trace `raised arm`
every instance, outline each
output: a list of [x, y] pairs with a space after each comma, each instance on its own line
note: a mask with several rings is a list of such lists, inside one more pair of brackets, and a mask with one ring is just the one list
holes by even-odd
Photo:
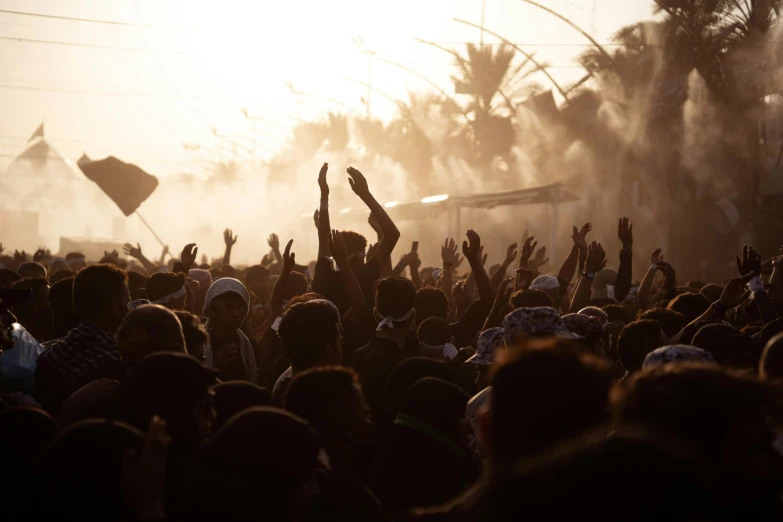
[[509, 266], [516, 260], [518, 243], [513, 243], [507, 247], [506, 256], [498, 269], [493, 276], [490, 283], [493, 290], [497, 289], [505, 277]]
[[479, 295], [480, 299], [488, 303], [493, 301], [494, 295], [489, 279], [482, 262], [480, 237], [473, 229], [467, 231], [468, 241], [463, 241], [463, 254], [470, 264], [472, 272]]
[[329, 248], [340, 271], [340, 278], [345, 288], [351, 307], [348, 313], [352, 313], [354, 318], [357, 323], [361, 320], [370, 317], [363, 317], [368, 311], [364, 294], [358, 281], [349, 263], [347, 252], [342, 236], [338, 231], [333, 230], [331, 234], [330, 244]]
[[156, 268], [154, 264], [147, 259], [143, 254], [139, 242], [135, 248], [129, 243], [124, 244], [124, 253], [129, 256], [137, 260], [142, 263], [142, 264], [148, 272], [152, 271]]
[[578, 281], [572, 299], [570, 307], [570, 313], [576, 313], [589, 304], [590, 292], [595, 273], [602, 269], [606, 264], [605, 253], [600, 243], [593, 241], [588, 248], [588, 254], [585, 264], [585, 268]]
[[773, 287], [773, 296], [779, 299], [783, 298], [783, 246], [780, 249], [779, 255], [773, 259], [771, 263], [772, 267], [772, 271], [769, 282]]
[[[574, 245], [571, 252], [562, 265], [558, 274], [558, 279], [562, 286], [568, 287], [574, 276], [577, 271], [581, 272], [587, 255], [588, 246], [586, 240], [586, 236], [592, 229], [591, 223], [587, 223], [578, 230], [574, 225], [572, 233], [572, 238]], [[565, 287], [563, 291], [567, 291]]]
[[330, 191], [326, 177], [328, 169], [328, 163], [324, 163], [319, 172], [318, 182], [320, 190], [320, 206], [317, 212], [317, 223], [319, 244], [318, 253], [318, 259], [330, 256], [331, 228], [329, 210], [329, 199]]
[[511, 284], [514, 278], [508, 278], [501, 281], [501, 282], [498, 286], [492, 308], [483, 325], [482, 331], [490, 328], [502, 326], [503, 318], [503, 313], [509, 300], [513, 287]]
[[642, 311], [648, 310], [653, 305], [650, 301], [650, 293], [655, 276], [658, 271], [658, 263], [663, 260], [662, 252], [662, 248], [657, 248], [652, 253], [650, 257], [651, 264], [641, 282], [638, 293], [638, 300], [639, 306]]
[[174, 264], [174, 272], [187, 274], [192, 266], [195, 262], [198, 252], [198, 248], [195, 243], [185, 245], [181, 253], [180, 260]]
[[230, 265], [230, 261], [232, 249], [235, 244], [236, 244], [238, 237], [237, 235], [233, 235], [232, 230], [227, 228], [224, 231], [223, 237], [224, 235], [225, 250], [223, 258], [223, 265]]
[[277, 317], [281, 315], [283, 310], [283, 302], [287, 286], [287, 282], [290, 274], [293, 270], [295, 265], [295, 253], [290, 251], [293, 243], [293, 239], [288, 242], [282, 257], [283, 258], [281, 273], [274, 286], [270, 304], [272, 317]]
[[618, 236], [622, 243], [623, 247], [619, 254], [620, 259], [615, 286], [615, 299], [619, 302], [623, 301], [630, 291], [632, 280], [632, 267], [633, 261], [632, 257], [633, 233], [633, 225], [626, 216], [619, 220], [618, 227]]
[[748, 283], [754, 298], [759, 308], [762, 323], [766, 324], [774, 319], [778, 318], [778, 313], [767, 292], [761, 280], [761, 256], [754, 250], [752, 246], [745, 245], [743, 248], [742, 259], [738, 257], [736, 259], [738, 269], [741, 275], [746, 276], [750, 275], [751, 277]]
[[349, 184], [356, 195], [359, 196], [377, 220], [384, 238], [377, 244], [374, 256], [379, 261], [379, 266], [383, 267], [387, 260], [390, 259], [391, 254], [400, 236], [400, 232], [386, 212], [384, 208], [375, 198], [370, 192], [367, 181], [363, 174], [353, 167], [349, 167], [347, 171], [350, 177]]
[[269, 235], [268, 244], [272, 250], [277, 263], [282, 266], [284, 259], [280, 252], [279, 245], [279, 237], [273, 233]]
[[443, 266], [443, 278], [442, 289], [446, 295], [447, 299], [451, 301], [453, 274], [454, 267], [458, 258], [457, 250], [457, 246], [454, 239], [446, 239], [444, 244], [441, 249], [441, 253]]

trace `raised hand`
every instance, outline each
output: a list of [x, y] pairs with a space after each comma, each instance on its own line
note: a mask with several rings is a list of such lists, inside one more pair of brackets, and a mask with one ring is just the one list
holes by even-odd
[[42, 248], [40, 248], [34, 253], [33, 257], [33, 261], [36, 262], [42, 262], [46, 255], [46, 251]]
[[651, 264], [656, 265], [663, 261], [662, 249], [660, 248], [656, 248], [651, 254], [650, 258]]
[[314, 218], [314, 224], [316, 229], [319, 229], [320, 214], [320, 210], [318, 209], [316, 209], [314, 213], [313, 220]]
[[481, 261], [482, 248], [480, 241], [480, 237], [474, 230], [470, 229], [466, 234], [468, 241], [463, 241], [462, 250], [463, 254], [468, 261], [472, 263]]
[[672, 289], [676, 287], [676, 273], [673, 267], [669, 263], [662, 261], [657, 262], [658, 270], [663, 273], [664, 281], [664, 287], [668, 289]]
[[457, 246], [454, 239], [446, 239], [443, 246], [441, 248], [441, 253], [442, 261], [444, 268], [448, 266], [453, 268], [456, 260], [457, 254]]
[[0, 255], [2, 255], [2, 254], [5, 250], [2, 243], [0, 243]]
[[380, 243], [376, 243], [374, 244], [370, 244], [367, 249], [365, 259], [368, 260], [372, 259]]
[[330, 251], [338, 267], [345, 267], [348, 263], [348, 256], [346, 247], [341, 233], [336, 230], [332, 230], [330, 240]]
[[224, 240], [226, 247], [233, 247], [234, 244], [236, 244], [238, 237], [237, 235], [233, 235], [232, 230], [227, 228], [228, 229], [225, 229], [223, 234]]
[[221, 346], [214, 354], [214, 366], [219, 372], [224, 373], [228, 368], [240, 355], [239, 347], [236, 344], [230, 343]]
[[164, 245], [161, 256], [162, 260], [163, 259], [170, 253], [170, 248], [168, 245]]
[[293, 239], [291, 239], [286, 246], [285, 250], [283, 254], [283, 272], [289, 272], [293, 271], [295, 264], [295, 253], [291, 252], [291, 247], [293, 243]]
[[126, 255], [133, 258], [138, 259], [142, 258], [142, 250], [138, 242], [135, 248], [131, 243], [125, 243], [123, 250]]
[[586, 236], [592, 229], [591, 223], [587, 223], [579, 230], [573, 225], [572, 238], [579, 251], [586, 253], [588, 248], [588, 245], [586, 241]]
[[417, 252], [412, 252], [406, 255], [409, 256], [408, 261], [408, 265], [414, 270], [418, 271], [422, 263]]
[[269, 236], [268, 240], [268, 244], [272, 249], [275, 253], [279, 251], [280, 242], [279, 244], [279, 239], [277, 235], [273, 233]]
[[631, 250], [633, 245], [633, 225], [626, 216], [619, 220], [618, 227], [618, 237], [621, 241], [623, 245], [623, 250]]
[[354, 193], [361, 198], [364, 198], [370, 195], [368, 184], [363, 174], [353, 167], [348, 167], [347, 172], [350, 177], [349, 179], [349, 183]]
[[456, 283], [452, 292], [452, 295], [459, 309], [464, 309], [468, 307], [471, 302], [471, 298], [468, 294], [462, 281]]
[[754, 274], [751, 272], [740, 277], [732, 279], [728, 282], [724, 288], [719, 301], [720, 304], [728, 308], [733, 308], [744, 302], [750, 294], [746, 286], [749, 281], [753, 278]]
[[606, 264], [605, 256], [605, 252], [600, 243], [593, 241], [588, 248], [587, 258], [585, 262], [585, 271], [594, 274], [604, 268]]
[[326, 175], [328, 170], [328, 163], [324, 163], [319, 171], [318, 182], [320, 188], [321, 196], [321, 200], [327, 200], [330, 194], [330, 190], [326, 179]]
[[529, 236], [524, 242], [521, 250], [519, 267], [526, 267], [538, 244], [534, 236]]
[[198, 249], [195, 243], [191, 244], [187, 244], [183, 249], [181, 253], [180, 260], [186, 269], [190, 267], [195, 263], [197, 257]]
[[25, 251], [20, 252], [16, 249], [14, 252], [14, 260], [17, 265], [27, 261], [27, 255]]
[[754, 250], [752, 246], [744, 245], [741, 260], [740, 257], [736, 257], [737, 268], [740, 274], [744, 276], [751, 273], [755, 275], [761, 275], [761, 256]]
[[515, 278], [505, 278], [500, 284], [497, 289], [494, 304], [495, 307], [500, 307], [507, 303], [510, 297], [514, 287], [509, 285]]
[[514, 243], [507, 247], [507, 251], [505, 261], [504, 259], [503, 265], [507, 267], [513, 263], [516, 258], [517, 254], [517, 250], [518, 244]]
[[549, 262], [549, 258], [546, 255], [546, 247], [542, 246], [541, 248], [537, 250], [534, 258], [528, 261], [529, 266], [527, 267], [536, 272], [539, 267], [544, 265]]

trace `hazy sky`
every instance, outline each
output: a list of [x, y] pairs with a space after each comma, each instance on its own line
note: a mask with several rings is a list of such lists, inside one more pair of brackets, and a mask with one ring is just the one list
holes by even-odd
[[[453, 16], [480, 23], [482, 0], [398, 0], [392, 3], [373, 0], [202, 1], [185, 0], [0, 0], [0, 9], [162, 26], [158, 28], [97, 24], [0, 13], [0, 170], [23, 148], [27, 137], [45, 119], [47, 136], [66, 156], [77, 157], [84, 151], [95, 158], [113, 154], [161, 175], [188, 170], [189, 156], [180, 143], [197, 143], [207, 148], [217, 145], [209, 127], [215, 126], [220, 133], [248, 133], [248, 123], [238, 110], [241, 106], [280, 125], [291, 126], [297, 113], [296, 99], [283, 82], [291, 80], [297, 89], [342, 101], [349, 111], [364, 112], [365, 89], [344, 79], [367, 80], [367, 57], [358, 51], [351, 38], [360, 35], [367, 48], [419, 71], [452, 93], [453, 58], [444, 52], [414, 41], [416, 37], [447, 44], [478, 41], [478, 30], [453, 22]], [[552, 76], [567, 83], [582, 76], [572, 57], [584, 49], [585, 39], [558, 19], [518, 0], [486, 0], [485, 26], [518, 43], [552, 66]], [[538, 0], [572, 18], [603, 43], [621, 26], [651, 16], [651, 0], [594, 0], [559, 0]], [[406, 98], [406, 90], [427, 90], [428, 84], [392, 66], [375, 61], [373, 84], [391, 95]], [[341, 110], [340, 104], [304, 96], [301, 116], [315, 119], [326, 109]], [[376, 94], [372, 100], [372, 113], [387, 119], [394, 113], [394, 105]], [[285, 138], [285, 131], [263, 123], [262, 132], [277, 135], [263, 138], [271, 148]], [[29, 39], [88, 44], [84, 46], [44, 44]]]

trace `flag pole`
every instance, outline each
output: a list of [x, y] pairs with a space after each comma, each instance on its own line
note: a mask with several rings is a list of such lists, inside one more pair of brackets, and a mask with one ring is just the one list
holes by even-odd
[[142, 222], [149, 230], [158, 242], [160, 243], [161, 247], [165, 247], [165, 244], [163, 242], [148, 223], [138, 211], [133, 212], [137, 215]]

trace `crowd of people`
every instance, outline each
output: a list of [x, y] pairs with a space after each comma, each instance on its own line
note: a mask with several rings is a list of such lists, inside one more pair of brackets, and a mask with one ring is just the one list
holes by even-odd
[[538, 273], [547, 255], [533, 237], [508, 247], [504, 262], [488, 271], [479, 231], [467, 230], [465, 241], [445, 240], [439, 267], [422, 268], [417, 248], [392, 258], [401, 234], [358, 170], [347, 168], [349, 187], [366, 204], [377, 239], [372, 245], [359, 233], [331, 229], [326, 163], [319, 172], [320, 205], [315, 214], [319, 248], [317, 260], [307, 265], [297, 264], [293, 239], [282, 248], [276, 235], [268, 239], [272, 252], [257, 265], [233, 268], [230, 255], [238, 237], [226, 229], [223, 263], [197, 264], [198, 246], [189, 243], [174, 262], [150, 262], [137, 244], [124, 247], [130, 261], [111, 251], [96, 263], [75, 252], [59, 257], [41, 249], [29, 261], [25, 252], [0, 256], [0, 508], [3, 520], [64, 520], [387, 521], [560, 520], [586, 514], [601, 520], [781, 520], [783, 510], [783, 255], [766, 261], [749, 245], [736, 258], [738, 273], [730, 281], [682, 283], [657, 249], [645, 274], [632, 274], [634, 230], [627, 217], [619, 220], [617, 234], [622, 244], [616, 267], [599, 243], [588, 240], [591, 224], [573, 228], [572, 247], [557, 273]]

